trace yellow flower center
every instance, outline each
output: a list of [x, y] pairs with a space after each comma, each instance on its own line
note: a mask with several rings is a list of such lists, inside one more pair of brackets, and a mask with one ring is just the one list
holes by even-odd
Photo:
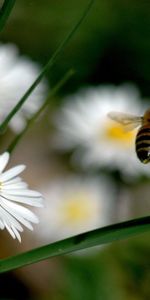
[[61, 212], [63, 216], [64, 222], [70, 224], [75, 225], [76, 223], [79, 224], [89, 220], [92, 217], [93, 213], [96, 213], [96, 208], [92, 200], [92, 199], [89, 198], [89, 195], [87, 195], [84, 193], [79, 192], [74, 195], [70, 195], [72, 196], [68, 199], [64, 199], [63, 205], [61, 208]]
[[130, 146], [131, 144], [135, 139], [135, 130], [129, 131], [125, 131], [124, 127], [121, 125], [111, 121], [107, 123], [105, 131], [105, 136], [110, 140], [119, 143], [123, 144], [125, 146]]

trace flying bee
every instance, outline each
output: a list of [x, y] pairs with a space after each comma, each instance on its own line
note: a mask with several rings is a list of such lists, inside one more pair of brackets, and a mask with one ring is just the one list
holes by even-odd
[[137, 156], [142, 163], [146, 164], [150, 162], [150, 109], [147, 109], [143, 116], [138, 116], [124, 113], [120, 112], [112, 112], [108, 113], [108, 117], [113, 120], [119, 123], [123, 126], [126, 131], [129, 131], [134, 129], [139, 126], [140, 126], [135, 139], [135, 148]]

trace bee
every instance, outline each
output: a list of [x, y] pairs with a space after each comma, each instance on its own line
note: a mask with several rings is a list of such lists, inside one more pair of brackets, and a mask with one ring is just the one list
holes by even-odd
[[119, 112], [112, 112], [108, 113], [108, 117], [113, 120], [119, 123], [123, 126], [125, 130], [129, 131], [134, 129], [137, 127], [139, 127], [135, 140], [135, 150], [138, 158], [142, 163], [146, 164], [150, 162], [150, 109], [146, 110], [143, 116], [138, 116], [130, 114]]

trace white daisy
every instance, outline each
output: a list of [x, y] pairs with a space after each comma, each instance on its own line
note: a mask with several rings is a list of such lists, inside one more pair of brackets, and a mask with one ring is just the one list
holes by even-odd
[[112, 85], [83, 89], [78, 94], [68, 97], [65, 105], [55, 117], [54, 122], [59, 132], [53, 142], [55, 148], [65, 151], [72, 149], [76, 147], [76, 151], [73, 158], [75, 163], [81, 164], [80, 165], [85, 168], [90, 167], [96, 168], [103, 167], [111, 169], [117, 169], [121, 171], [121, 173], [131, 175], [141, 175], [141, 173], [150, 173], [149, 168], [141, 163], [137, 158], [135, 151], [135, 137], [137, 129], [126, 133], [121, 126], [107, 117], [108, 112], [113, 111], [124, 112], [136, 115], [142, 115], [145, 109], [144, 104], [142, 107], [138, 90], [133, 85], [124, 85], [119, 87], [111, 86]]
[[[19, 52], [16, 46], [12, 44], [0, 44], [0, 106], [0, 123], [5, 119], [8, 114], [17, 103], [36, 78], [40, 72], [39, 66], [24, 56], [19, 56]], [[11, 128], [15, 131], [18, 132], [23, 129], [26, 123], [26, 118], [30, 117], [33, 113], [37, 111], [40, 106], [41, 106], [42, 102], [46, 96], [47, 90], [47, 83], [44, 81], [38, 85], [17, 114], [13, 118], [10, 123]]]
[[20, 232], [24, 231], [22, 225], [33, 231], [32, 223], [38, 223], [38, 219], [36, 215], [32, 212], [21, 204], [26, 204], [32, 206], [38, 207], [42, 207], [42, 195], [38, 192], [31, 190], [29, 190], [27, 185], [18, 175], [25, 169], [25, 165], [19, 165], [12, 168], [4, 172], [3, 172], [9, 160], [9, 153], [5, 151], [0, 157], [0, 230], [6, 228], [13, 238], [17, 238], [21, 242]]
[[38, 227], [37, 235], [43, 240], [48, 242], [68, 237], [77, 234], [91, 230], [102, 226], [107, 225], [112, 222], [113, 216], [113, 209], [115, 198], [115, 192], [114, 187], [109, 181], [102, 177], [86, 178], [75, 176], [67, 176], [69, 177], [59, 179], [51, 182], [51, 183], [43, 188], [43, 194], [47, 201], [44, 208], [40, 212], [40, 223]]

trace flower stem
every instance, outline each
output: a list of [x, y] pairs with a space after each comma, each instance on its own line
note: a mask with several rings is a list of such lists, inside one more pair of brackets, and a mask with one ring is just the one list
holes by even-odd
[[59, 45], [58, 47], [52, 56], [48, 61], [46, 65], [43, 68], [40, 74], [39, 75], [23, 96], [17, 104], [11, 111], [0, 126], [0, 132], [1, 134], [5, 132], [10, 121], [13, 117], [19, 110], [25, 102], [29, 96], [39, 83], [46, 73], [54, 64], [55, 63], [58, 56], [64, 49], [70, 40], [81, 24], [87, 15], [91, 8], [94, 3], [95, 0], [90, 0], [87, 6], [82, 14], [80, 18], [68, 34]]
[[150, 216], [146, 216], [148, 217], [144, 217], [137, 219], [135, 219], [124, 222], [111, 225], [81, 234], [50, 244], [28, 251], [5, 259], [0, 260], [0, 273], [8, 271], [31, 264], [50, 258], [70, 253], [75, 251], [113, 242], [117, 240], [121, 240], [126, 239], [145, 232], [150, 231]]
[[44, 111], [49, 104], [51, 99], [60, 89], [70, 78], [74, 73], [74, 69], [73, 71], [72, 69], [68, 71], [64, 76], [51, 90], [43, 104], [37, 112], [29, 119], [28, 120], [26, 126], [14, 139], [8, 147], [7, 150], [10, 153], [12, 153], [16, 146], [27, 131], [34, 123], [42, 112]]
[[13, 9], [14, 3], [15, 5], [15, 0], [5, 0], [2, 7], [0, 11], [0, 31], [2, 31], [2, 29], [3, 29], [10, 14], [12, 9]]

